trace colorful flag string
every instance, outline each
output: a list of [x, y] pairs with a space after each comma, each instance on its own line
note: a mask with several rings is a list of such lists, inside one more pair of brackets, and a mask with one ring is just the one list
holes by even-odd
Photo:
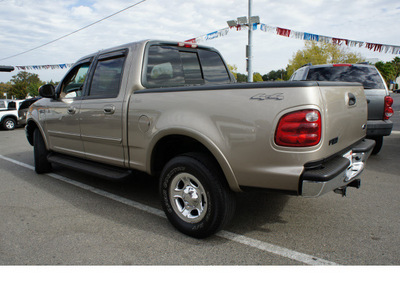
[[19, 70], [46, 70], [53, 69], [51, 70], [58, 69], [67, 69], [71, 67], [72, 67], [73, 64], [65, 63], [67, 64], [62, 64], [44, 65], [39, 65], [21, 66], [14, 66]]
[[[311, 33], [295, 31], [295, 30], [272, 26], [264, 24], [257, 24], [252, 24], [253, 30], [257, 30], [259, 28], [261, 31], [286, 37], [293, 38], [301, 40], [307, 40], [319, 42], [324, 43], [329, 43], [351, 47], [356, 47], [360, 48], [363, 47], [369, 50], [379, 52], [391, 54], [400, 54], [400, 46], [375, 43], [352, 40], [321, 35]], [[228, 34], [230, 30], [236, 29], [238, 31], [243, 30], [248, 30], [248, 25], [236, 25], [238, 26], [229, 27], [218, 30], [211, 33], [200, 36], [186, 41], [186, 42], [199, 43], [224, 36]]]
[[[295, 31], [295, 30], [272, 26], [264, 24], [257, 24], [256, 23], [252, 24], [253, 31], [258, 29], [261, 31], [286, 37], [302, 40], [314, 41], [324, 43], [329, 43], [351, 47], [365, 48], [372, 51], [393, 54], [400, 54], [400, 46], [375, 43], [352, 40], [327, 36], [304, 32]], [[226, 36], [232, 30], [240, 31], [243, 30], [248, 30], [248, 25], [236, 25], [238, 26], [228, 27], [194, 38], [184, 41], [191, 43], [198, 43]], [[63, 64], [41, 65], [15, 66], [16, 69], [21, 70], [43, 70], [66, 69], [70, 68], [74, 64], [67, 63]]]

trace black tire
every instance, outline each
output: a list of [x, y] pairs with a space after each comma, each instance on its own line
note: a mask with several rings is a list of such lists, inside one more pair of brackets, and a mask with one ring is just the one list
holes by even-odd
[[4, 129], [7, 130], [14, 130], [16, 126], [16, 121], [12, 118], [7, 118], [3, 120], [3, 124], [2, 124]]
[[[176, 157], [170, 160], [163, 169], [160, 179], [160, 191], [162, 204], [165, 214], [173, 226], [181, 232], [192, 237], [199, 238], [205, 238], [215, 233], [221, 229], [229, 222], [233, 215], [235, 210], [235, 201], [233, 194], [229, 188], [221, 171], [209, 157], [200, 153], [194, 153]], [[175, 197], [171, 194], [176, 193]]]
[[373, 149], [372, 154], [373, 155], [375, 155], [379, 153], [382, 147], [383, 143], [383, 136], [378, 136], [380, 137], [376, 137], [372, 138], [374, 139], [376, 143]]
[[41, 174], [50, 172], [52, 169], [51, 163], [48, 161], [47, 157], [49, 153], [49, 152], [46, 148], [43, 138], [39, 129], [35, 129], [34, 134], [34, 164], [36, 173]]

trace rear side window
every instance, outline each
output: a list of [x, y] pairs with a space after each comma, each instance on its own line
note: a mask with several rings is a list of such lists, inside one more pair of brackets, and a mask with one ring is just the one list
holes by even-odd
[[201, 71], [198, 56], [196, 52], [180, 51], [177, 47], [168, 46], [154, 45], [149, 48], [146, 76], [146, 87], [171, 87], [188, 85], [193, 84], [200, 84], [204, 82]]
[[225, 83], [230, 82], [228, 72], [220, 56], [214, 52], [201, 49], [193, 50], [182, 49], [178, 47], [163, 45], [152, 45], [149, 49], [147, 63], [146, 73], [144, 85], [149, 88], [156, 87], [172, 87], [203, 84], [206, 83]]
[[362, 83], [365, 89], [385, 89], [382, 79], [375, 68], [354, 66], [336, 66], [332, 67], [310, 68], [307, 76], [307, 80], [324, 81], [334, 81], [357, 82]]
[[117, 97], [119, 93], [122, 74], [125, 58], [125, 56], [106, 58], [98, 61], [96, 68], [94, 72], [93, 78], [90, 89], [89, 96], [96, 96], [108, 98], [112, 98]]
[[203, 66], [204, 78], [206, 83], [230, 83], [230, 78], [228, 72], [219, 54], [215, 52], [201, 49], [199, 49], [199, 54], [201, 62], [202, 68]]
[[299, 69], [295, 72], [294, 73], [291, 77], [290, 80], [304, 80], [304, 73], [306, 72], [307, 68], [301, 68]]

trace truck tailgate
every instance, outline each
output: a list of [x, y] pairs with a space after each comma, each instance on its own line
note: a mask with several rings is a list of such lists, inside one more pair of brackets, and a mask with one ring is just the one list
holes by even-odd
[[366, 136], [367, 114], [367, 102], [362, 85], [357, 85], [331, 86], [331, 84], [324, 82], [317, 82], [320, 86], [320, 90], [324, 105], [324, 126], [323, 124], [324, 132], [324, 142], [322, 146], [325, 150], [324, 153], [332, 155], [355, 143]]

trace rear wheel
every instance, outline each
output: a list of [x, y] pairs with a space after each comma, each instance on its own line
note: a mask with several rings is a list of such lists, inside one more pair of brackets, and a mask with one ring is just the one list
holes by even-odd
[[35, 129], [34, 134], [34, 164], [36, 173], [40, 174], [50, 172], [52, 169], [51, 163], [48, 161], [47, 157], [49, 153], [49, 152], [46, 148], [43, 138], [39, 129]]
[[373, 149], [372, 154], [375, 155], [379, 153], [382, 147], [383, 143], [383, 136], [380, 136], [372, 138], [374, 139], [376, 143]]
[[11, 130], [15, 129], [16, 123], [16, 121], [14, 119], [10, 118], [6, 118], [3, 122], [3, 128], [6, 130]]
[[222, 173], [213, 161], [206, 156], [200, 153], [195, 153], [179, 156], [171, 159], [163, 169], [160, 179], [160, 191], [162, 199], [162, 206], [167, 217], [174, 227], [183, 233], [196, 238], [205, 238], [215, 233], [228, 223], [233, 215], [235, 207], [235, 201]]

